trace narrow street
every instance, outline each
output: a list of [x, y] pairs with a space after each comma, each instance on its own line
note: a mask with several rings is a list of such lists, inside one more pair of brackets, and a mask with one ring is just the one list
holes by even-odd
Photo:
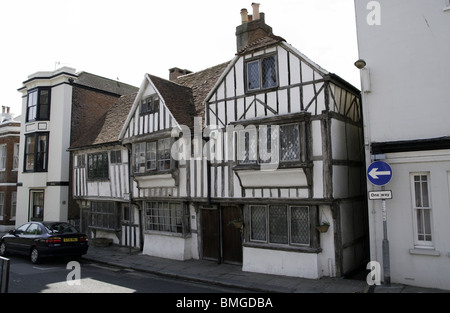
[[[9, 289], [9, 293], [185, 293], [235, 293], [250, 292], [245, 290], [225, 288], [212, 285], [190, 282], [166, 278], [141, 272], [113, 267], [83, 260], [80, 260], [79, 285], [73, 284], [74, 280], [73, 268], [67, 269], [67, 265], [70, 260], [64, 259], [54, 259], [48, 260], [42, 264], [36, 265], [32, 264], [27, 257], [15, 255], [9, 256], [11, 263]], [[68, 282], [68, 277], [73, 280]]]

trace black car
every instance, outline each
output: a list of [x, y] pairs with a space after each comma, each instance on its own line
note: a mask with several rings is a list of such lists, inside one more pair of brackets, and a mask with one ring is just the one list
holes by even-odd
[[3, 256], [10, 252], [19, 253], [29, 255], [32, 262], [36, 264], [44, 257], [57, 256], [65, 256], [80, 257], [88, 252], [88, 238], [85, 234], [81, 233], [73, 226], [64, 222], [29, 222], [11, 231], [0, 239], [0, 255]]

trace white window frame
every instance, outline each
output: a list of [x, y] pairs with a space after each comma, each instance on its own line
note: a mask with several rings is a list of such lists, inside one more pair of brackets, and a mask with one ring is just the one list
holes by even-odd
[[18, 143], [14, 143], [14, 149], [13, 162], [13, 166], [12, 170], [14, 171], [18, 171], [19, 165], [19, 158], [20, 144]]
[[[414, 230], [414, 247], [419, 248], [434, 249], [434, 233], [433, 218], [432, 203], [430, 186], [431, 182], [430, 177], [430, 172], [418, 172], [414, 173], [410, 173], [411, 190], [412, 202], [412, 210]], [[416, 196], [415, 178], [419, 176], [421, 177], [425, 176], [427, 178], [426, 183], [427, 181], [427, 191], [428, 202], [426, 206], [424, 205], [422, 197], [421, 199], [422, 203], [417, 203], [415, 194]], [[417, 215], [419, 210], [421, 211], [428, 210], [430, 214], [430, 234], [419, 234], [419, 230], [418, 219]], [[421, 235], [431, 235], [431, 240], [422, 240], [418, 237]], [[422, 180], [419, 181], [422, 182]]]
[[6, 171], [7, 155], [7, 144], [1, 144], [0, 147], [0, 171]]
[[14, 220], [16, 219], [17, 205], [17, 192], [15, 191], [14, 190], [11, 194], [11, 207], [10, 216], [10, 220]]

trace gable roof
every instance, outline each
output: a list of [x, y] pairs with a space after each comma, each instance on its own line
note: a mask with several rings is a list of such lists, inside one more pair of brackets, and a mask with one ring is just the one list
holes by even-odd
[[193, 127], [193, 123], [195, 112], [194, 102], [193, 95], [191, 88], [186, 87], [153, 75], [148, 75], [155, 88], [157, 89], [163, 99], [165, 104], [179, 125], [185, 125], [189, 127]]
[[221, 76], [224, 72], [230, 62], [230, 61], [217, 65], [201, 71], [178, 77], [173, 82], [186, 87], [190, 88], [192, 91], [193, 101], [195, 109], [195, 116], [199, 116], [204, 117], [205, 109], [204, 102], [207, 96], [211, 90], [215, 85]]
[[89, 131], [84, 131], [82, 136], [78, 138], [72, 143], [70, 148], [71, 150], [85, 148], [99, 145], [116, 144], [119, 142], [119, 135], [123, 125], [133, 104], [136, 97], [137, 93], [133, 93], [133, 94], [122, 96], [118, 99], [110, 109], [92, 123], [90, 123]]

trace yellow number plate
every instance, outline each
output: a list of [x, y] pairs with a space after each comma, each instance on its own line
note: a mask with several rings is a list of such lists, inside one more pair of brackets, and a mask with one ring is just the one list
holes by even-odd
[[78, 238], [64, 238], [63, 241], [66, 242], [77, 242], [78, 240]]

